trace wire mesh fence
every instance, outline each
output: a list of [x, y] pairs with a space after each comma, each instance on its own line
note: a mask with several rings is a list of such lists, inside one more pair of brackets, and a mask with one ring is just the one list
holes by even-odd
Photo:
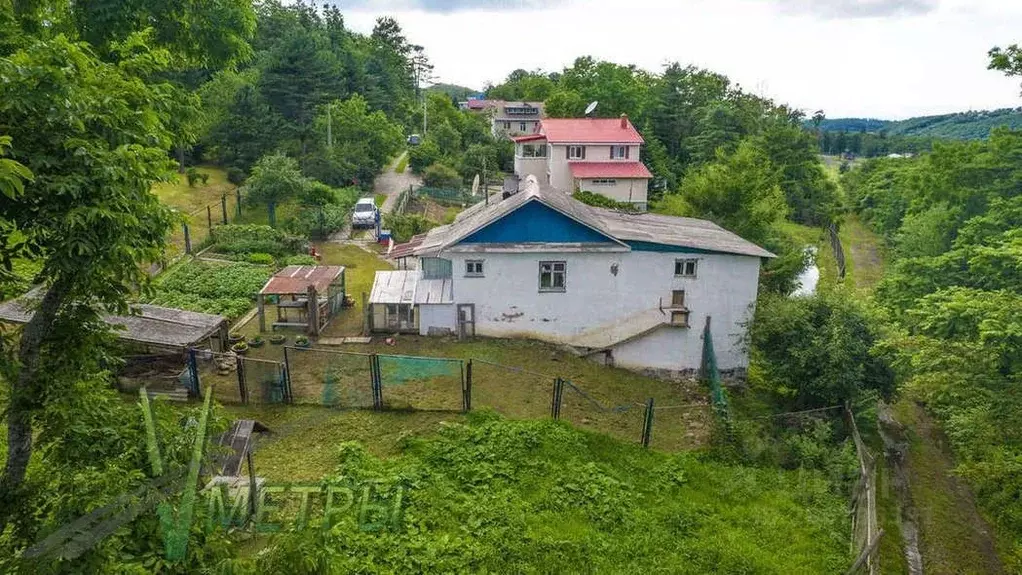
[[561, 391], [554, 400], [556, 415], [561, 419], [567, 420], [577, 427], [608, 433], [624, 440], [648, 443], [645, 439], [645, 425], [647, 417], [647, 402], [628, 403], [617, 405], [609, 405], [597, 399], [578, 386], [567, 380], [560, 380]]
[[462, 411], [465, 407], [465, 366], [463, 360], [457, 359], [379, 354], [377, 357], [383, 404], [384, 409], [410, 409], [428, 411]]
[[375, 394], [373, 358], [372, 354], [292, 347], [286, 347], [285, 358], [291, 396], [294, 403], [303, 404], [315, 404], [340, 408], [363, 409], [373, 409], [376, 405]]
[[489, 408], [508, 417], [523, 419], [534, 419], [551, 416], [551, 395], [553, 391], [555, 377], [534, 372], [521, 368], [508, 366], [474, 358], [471, 362], [471, 384], [470, 397], [472, 409]]
[[240, 204], [242, 197], [239, 191], [221, 195], [219, 199], [184, 215], [184, 222], [174, 228], [167, 241], [165, 251], [165, 257], [169, 260], [181, 255], [195, 253], [207, 245], [212, 241], [211, 230], [217, 226], [236, 222], [240, 216]]

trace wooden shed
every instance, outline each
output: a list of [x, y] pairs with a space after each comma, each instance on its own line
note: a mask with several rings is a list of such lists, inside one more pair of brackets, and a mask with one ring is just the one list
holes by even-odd
[[311, 335], [317, 335], [342, 308], [345, 300], [345, 268], [341, 266], [304, 266], [292, 265], [284, 268], [269, 279], [258, 295], [258, 311], [260, 332], [266, 331], [266, 308], [269, 304], [276, 308], [276, 319], [271, 325], [271, 329], [284, 328], [301, 328]]

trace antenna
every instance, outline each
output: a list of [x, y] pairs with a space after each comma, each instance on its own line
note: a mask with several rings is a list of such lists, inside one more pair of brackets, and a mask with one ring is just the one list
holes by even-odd
[[584, 114], [588, 117], [596, 108], [598, 104], [598, 101], [592, 101], [586, 108]]

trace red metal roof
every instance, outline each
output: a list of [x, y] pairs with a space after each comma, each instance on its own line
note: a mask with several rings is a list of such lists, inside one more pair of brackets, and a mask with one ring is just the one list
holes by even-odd
[[260, 292], [262, 294], [285, 295], [306, 293], [309, 286], [314, 285], [318, 294], [326, 294], [330, 285], [344, 272], [344, 266], [302, 266], [292, 265], [286, 267], [270, 278]]
[[573, 178], [624, 178], [649, 179], [654, 177], [642, 162], [568, 162]]
[[497, 107], [500, 102], [495, 100], [473, 99], [469, 99], [467, 102], [467, 106], [469, 109], [476, 110], [488, 108]]
[[540, 133], [545, 135], [550, 143], [594, 143], [643, 144], [643, 139], [628, 119], [624, 118], [586, 118], [560, 119], [544, 118], [540, 124]]

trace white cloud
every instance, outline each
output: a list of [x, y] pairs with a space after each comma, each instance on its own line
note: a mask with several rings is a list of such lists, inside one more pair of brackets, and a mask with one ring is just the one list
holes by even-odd
[[935, 11], [938, 6], [938, 0], [768, 0], [777, 4], [785, 12], [817, 15], [826, 18], [868, 18], [926, 14]]
[[[855, 18], [784, 9], [795, 0], [632, 0], [626, 3], [608, 0], [567, 1], [536, 8], [479, 8], [438, 13], [419, 9], [362, 9], [345, 13], [348, 24], [359, 31], [370, 32], [377, 15], [395, 15], [413, 43], [425, 45], [440, 81], [480, 88], [487, 82], [498, 82], [515, 68], [559, 70], [582, 54], [657, 71], [670, 60], [723, 72], [744, 87], [807, 110], [824, 109], [830, 117], [861, 116], [896, 118], [972, 109], [1020, 106], [1018, 82], [986, 69], [986, 52], [993, 46], [1022, 41], [1022, 4], [1006, 0], [944, 0], [930, 11]], [[831, 0], [829, 6], [852, 4]]]

